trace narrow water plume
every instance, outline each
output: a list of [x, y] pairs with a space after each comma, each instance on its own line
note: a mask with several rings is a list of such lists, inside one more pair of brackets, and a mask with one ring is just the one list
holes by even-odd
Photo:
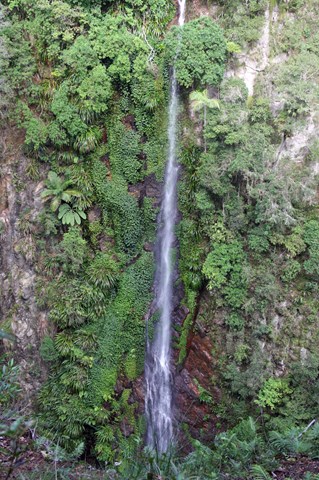
[[[174, 269], [172, 255], [172, 249], [174, 241], [174, 230], [177, 213], [177, 193], [178, 165], [176, 155], [178, 104], [177, 82], [174, 68], [171, 80], [171, 91], [169, 109], [168, 142], [168, 155], [164, 183], [163, 198], [159, 217], [158, 238], [159, 248], [155, 286], [155, 296], [156, 308], [160, 313], [160, 318], [156, 326], [153, 342], [147, 341], [147, 355], [145, 367], [146, 393], [147, 444], [161, 453], [167, 452], [173, 437], [172, 389], [172, 381], [170, 367], [171, 347], [171, 321], [173, 306], [173, 275]], [[179, 6], [179, 26], [184, 25], [186, 0], [178, 0]]]

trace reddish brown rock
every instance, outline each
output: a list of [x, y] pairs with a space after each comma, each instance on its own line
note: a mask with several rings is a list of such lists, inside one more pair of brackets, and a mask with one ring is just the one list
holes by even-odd
[[132, 391], [132, 396], [135, 402], [138, 404], [137, 411], [138, 414], [143, 414], [144, 412], [144, 399], [145, 395], [144, 384], [144, 378], [145, 377], [141, 376], [133, 382]]
[[[212, 381], [214, 374], [211, 350], [212, 350], [212, 345], [209, 337], [198, 334], [190, 335], [187, 347], [187, 356], [181, 371], [176, 374], [175, 381], [175, 399], [176, 417], [178, 422], [186, 424], [191, 435], [195, 438], [201, 438], [201, 440], [208, 441], [212, 440], [216, 432], [215, 426], [216, 418], [213, 413], [212, 403], [220, 400], [220, 395], [218, 389], [214, 386]], [[205, 395], [202, 394], [204, 389]]]
[[120, 428], [122, 433], [124, 436], [125, 437], [129, 437], [133, 432], [134, 434], [134, 428], [129, 422], [127, 418], [123, 418], [120, 424]]

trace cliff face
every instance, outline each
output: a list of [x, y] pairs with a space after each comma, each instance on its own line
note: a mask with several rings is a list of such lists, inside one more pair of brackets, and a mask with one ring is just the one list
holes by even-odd
[[43, 187], [43, 183], [31, 180], [28, 174], [31, 160], [22, 153], [22, 148], [24, 137], [16, 130], [8, 128], [2, 132], [1, 171], [1, 193], [0, 218], [2, 231], [1, 236], [1, 274], [0, 279], [1, 301], [1, 325], [13, 333], [17, 339], [14, 348], [18, 363], [22, 370], [21, 382], [26, 392], [26, 398], [33, 396], [45, 377], [45, 367], [40, 358], [39, 349], [42, 337], [50, 331], [47, 320], [46, 312], [40, 309], [36, 304], [35, 292], [38, 270], [35, 220], [42, 208], [42, 202], [40, 198], [40, 192]]
[[[273, 262], [262, 268], [264, 260], [256, 253], [250, 255], [245, 274], [249, 277], [247, 298], [239, 315], [225, 306], [214, 289], [199, 297], [199, 307], [194, 319], [192, 331], [188, 336], [185, 359], [176, 378], [178, 417], [187, 424], [191, 433], [196, 436], [201, 430], [203, 439], [214, 435], [216, 427], [229, 420], [228, 415], [233, 415], [235, 405], [246, 401], [249, 409], [258, 391], [267, 377], [282, 378], [289, 376], [291, 365], [300, 363], [306, 366], [316, 352], [318, 342], [317, 327], [318, 304], [315, 292], [306, 294], [304, 290], [307, 276], [305, 272], [296, 280], [291, 282], [285, 278], [283, 258], [287, 258], [289, 262], [300, 261], [302, 246], [294, 252], [288, 245], [288, 252], [282, 249], [277, 242], [273, 241], [274, 249], [267, 252]], [[268, 103], [277, 132], [272, 139], [271, 153], [264, 145], [264, 155], [270, 157], [264, 173], [276, 176], [282, 182], [272, 192], [274, 204], [276, 194], [281, 190], [287, 202], [279, 236], [299, 242], [292, 232], [302, 231], [300, 216], [294, 216], [299, 204], [304, 203], [302, 217], [317, 218], [318, 196], [317, 192], [318, 164], [317, 143], [319, 123], [318, 108], [310, 91], [317, 91], [318, 69], [313, 69], [306, 53], [314, 40], [313, 19], [315, 4], [305, 2], [299, 10], [289, 9], [289, 5], [271, 6], [266, 2], [255, 18], [259, 26], [255, 35], [251, 26], [246, 23], [247, 35], [255, 36], [253, 41], [244, 40], [245, 32], [239, 31], [241, 19], [244, 24], [243, 9], [238, 6], [237, 11], [214, 5], [208, 6], [193, 2], [188, 6], [190, 19], [200, 14], [210, 16], [225, 27], [231, 40], [241, 43], [241, 51], [230, 58], [225, 75], [225, 80], [240, 81], [246, 86], [250, 105]], [[266, 218], [261, 222], [257, 220], [254, 226], [271, 225], [274, 205], [268, 208]], [[294, 188], [305, 192], [304, 199], [299, 194], [291, 200], [290, 184], [294, 184]], [[285, 228], [286, 220], [292, 213], [291, 227]], [[297, 37], [305, 43], [303, 48], [298, 43]], [[238, 118], [244, 119], [246, 114], [242, 111]], [[266, 195], [265, 191], [260, 187], [260, 195]], [[307, 27], [309, 36], [304, 37]], [[234, 216], [243, 214], [239, 210]], [[299, 69], [299, 62], [305, 66]], [[227, 101], [234, 101], [229, 95]], [[224, 219], [227, 213], [223, 207]], [[259, 161], [256, 154], [255, 163]]]
[[[317, 250], [318, 196], [317, 192], [319, 113], [317, 102], [319, 78], [316, 24], [318, 2], [280, 2], [276, 7], [267, 2], [195, 2], [188, 1], [188, 20], [207, 15], [224, 28], [229, 51], [223, 83], [208, 88], [209, 95], [219, 101], [219, 108], [195, 111], [191, 104], [188, 90], [181, 88], [184, 109], [181, 113], [182, 166], [180, 184], [180, 223], [177, 228], [178, 237], [180, 282], [176, 278], [174, 351], [176, 419], [191, 436], [208, 441], [226, 424], [255, 411], [259, 393], [268, 380], [285, 378], [294, 389], [290, 365], [311, 366], [318, 344], [317, 322], [318, 304], [318, 255]], [[114, 89], [105, 100], [101, 92], [93, 99], [85, 78], [64, 97], [64, 89], [69, 88], [68, 78], [59, 90], [54, 75], [63, 75], [76, 65], [72, 35], [84, 34], [81, 40], [90, 53], [94, 45], [86, 44], [81, 12], [65, 7], [71, 25], [58, 24], [65, 39], [59, 46], [64, 53], [62, 69], [52, 75], [50, 62], [31, 79], [32, 86], [43, 85], [37, 111], [31, 101], [30, 112], [51, 128], [38, 153], [25, 155], [23, 144], [31, 134], [26, 120], [22, 130], [12, 125], [4, 130], [1, 142], [0, 218], [1, 236], [1, 327], [12, 331], [17, 338], [16, 355], [22, 368], [23, 386], [30, 396], [42, 385], [49, 361], [58, 386], [52, 380], [44, 394], [51, 400], [45, 415], [64, 432], [66, 415], [72, 445], [82, 434], [90, 440], [95, 421], [103, 431], [107, 423], [120, 425], [116, 441], [138, 430], [136, 416], [143, 413], [143, 386], [144, 318], [151, 301], [156, 216], [161, 196], [161, 184], [166, 148], [167, 79], [154, 64], [139, 77], [118, 91], [118, 83], [129, 76], [115, 61], [102, 88], [104, 94], [114, 81]], [[53, 169], [75, 189], [81, 189], [81, 204], [72, 203], [87, 212], [87, 219], [73, 228], [54, 219], [41, 198], [49, 169]], [[298, 407], [299, 390], [284, 412], [306, 420], [314, 413]], [[47, 334], [54, 338], [45, 364], [39, 355], [40, 343]], [[66, 105], [81, 133], [74, 139], [64, 118]], [[44, 212], [52, 223], [50, 234], [43, 236]], [[131, 27], [125, 33], [121, 49], [132, 43]], [[104, 460], [112, 457], [106, 446], [96, 447]], [[105, 59], [93, 68], [109, 68], [114, 59]], [[95, 104], [88, 121], [83, 113], [81, 100], [88, 111]], [[149, 60], [150, 45], [141, 46], [142, 54]], [[73, 411], [83, 412], [83, 417], [74, 419]], [[112, 105], [109, 111], [103, 110], [106, 100]], [[58, 411], [63, 401], [68, 413]], [[59, 10], [54, 18], [59, 23]]]

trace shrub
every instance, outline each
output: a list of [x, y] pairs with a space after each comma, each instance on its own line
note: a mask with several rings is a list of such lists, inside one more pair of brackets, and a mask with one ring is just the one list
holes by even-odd
[[236, 240], [227, 243], [213, 244], [212, 250], [208, 255], [203, 266], [202, 271], [208, 281], [208, 288], [212, 290], [217, 289], [225, 296], [228, 305], [237, 308], [241, 306], [245, 297], [247, 289], [247, 284], [243, 268], [246, 261], [246, 257], [241, 243]]
[[293, 392], [292, 391], [288, 384], [287, 380], [283, 379], [274, 378], [270, 378], [265, 381], [261, 389], [258, 394], [257, 398], [255, 401], [256, 404], [263, 408], [269, 407], [272, 411], [283, 401], [284, 397]]
[[319, 275], [319, 223], [315, 220], [311, 220], [307, 222], [304, 228], [304, 242], [308, 245], [309, 259], [304, 262], [304, 267], [307, 273], [312, 274]]
[[13, 359], [8, 359], [10, 360], [6, 361], [1, 357], [0, 382], [0, 405], [2, 405], [2, 408], [9, 407], [14, 400], [16, 400], [18, 394], [21, 390], [19, 386], [19, 374], [20, 370], [19, 366], [15, 364]]
[[288, 283], [294, 280], [297, 276], [301, 270], [301, 266], [299, 262], [296, 260], [291, 259], [291, 260], [286, 263], [284, 267], [284, 270], [281, 276], [282, 280], [287, 283]]
[[79, 272], [88, 256], [88, 249], [86, 240], [81, 236], [81, 230], [77, 227], [71, 227], [68, 232], [63, 234], [63, 240], [59, 244], [59, 248], [60, 252], [59, 256], [59, 260], [62, 264], [63, 271], [69, 272], [75, 274]]
[[[226, 52], [226, 44], [221, 28], [208, 17], [200, 17], [200, 18], [189, 22], [182, 27], [175, 26], [167, 36], [166, 41], [166, 52], [169, 64], [175, 67], [177, 81], [185, 87], [205, 85], [218, 85], [223, 77]], [[177, 59], [175, 53], [178, 52]]]
[[98, 253], [95, 257], [90, 263], [86, 271], [89, 280], [94, 284], [104, 289], [114, 287], [118, 280], [119, 275], [120, 271], [120, 263], [114, 256], [106, 252]]

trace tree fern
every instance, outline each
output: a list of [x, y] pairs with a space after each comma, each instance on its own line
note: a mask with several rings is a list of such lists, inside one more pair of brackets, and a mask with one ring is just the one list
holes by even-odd
[[44, 201], [51, 200], [51, 210], [55, 212], [60, 206], [62, 201], [65, 202], [70, 202], [73, 197], [80, 197], [82, 193], [77, 190], [70, 188], [72, 182], [69, 180], [65, 180], [58, 176], [55, 171], [50, 171], [47, 178], [46, 183], [47, 188], [42, 191], [41, 196], [44, 200]]

